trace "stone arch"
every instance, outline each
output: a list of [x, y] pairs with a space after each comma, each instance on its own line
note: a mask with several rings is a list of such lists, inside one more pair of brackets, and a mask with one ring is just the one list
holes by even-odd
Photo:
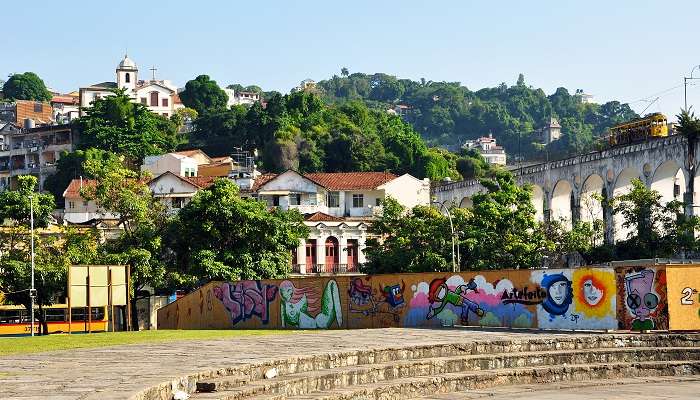
[[572, 208], [573, 188], [569, 181], [562, 179], [557, 182], [552, 190], [551, 205], [551, 221], [560, 221], [566, 229], [570, 229], [572, 225]]
[[473, 202], [471, 198], [471, 196], [466, 196], [460, 201], [459, 206], [459, 208], [466, 208], [470, 209], [473, 208]]
[[652, 178], [650, 188], [658, 192], [661, 196], [661, 200], [664, 204], [674, 200], [682, 201], [686, 185], [686, 178], [683, 170], [679, 164], [674, 160], [668, 160], [657, 167]]
[[[620, 172], [617, 177], [613, 189], [612, 196], [616, 197], [630, 192], [632, 188], [631, 182], [635, 179], [640, 179], [641, 175], [639, 171], [633, 168], [626, 168]], [[631, 231], [630, 228], [623, 227], [624, 219], [622, 215], [617, 214], [613, 216], [614, 236], [615, 241], [627, 239]]]
[[532, 184], [532, 203], [535, 209], [535, 217], [536, 221], [540, 222], [544, 222], [544, 207], [545, 197], [543, 189], [538, 185]]
[[597, 174], [592, 174], [586, 178], [581, 187], [580, 204], [580, 221], [592, 223], [597, 220], [604, 220], [604, 212], [602, 202], [595, 197], [602, 196], [605, 185], [603, 178]]

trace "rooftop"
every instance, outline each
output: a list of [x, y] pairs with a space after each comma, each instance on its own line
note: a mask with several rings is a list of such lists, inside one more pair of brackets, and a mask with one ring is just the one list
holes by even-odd
[[342, 172], [338, 173], [314, 173], [304, 174], [303, 176], [310, 180], [330, 190], [351, 190], [374, 189], [384, 184], [397, 178], [394, 174], [386, 172]]

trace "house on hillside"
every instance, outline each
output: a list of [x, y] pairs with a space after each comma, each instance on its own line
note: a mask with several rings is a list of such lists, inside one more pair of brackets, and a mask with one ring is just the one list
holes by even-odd
[[302, 241], [292, 257], [293, 271], [297, 273], [318, 273], [357, 272], [359, 264], [365, 263], [364, 249], [367, 236], [367, 230], [371, 222], [382, 209], [382, 201], [390, 196], [407, 208], [430, 204], [430, 186], [428, 180], [419, 180], [408, 174], [398, 176], [384, 172], [316, 173], [300, 174], [292, 169], [278, 175], [262, 175], [257, 181], [252, 194], [267, 203], [269, 207], [278, 207], [285, 210], [295, 209], [304, 215], [304, 223], [310, 230], [310, 236]]
[[472, 140], [467, 140], [462, 146], [463, 149], [468, 150], [475, 150], [483, 156], [489, 164], [498, 165], [506, 165], [507, 159], [506, 153], [503, 147], [498, 145], [492, 134], [487, 137], [482, 137]]
[[151, 180], [148, 184], [150, 189], [154, 196], [160, 199], [166, 207], [169, 213], [175, 213], [188, 204], [197, 192], [212, 185], [217, 177], [211, 177], [181, 176], [169, 171], [167, 171]]

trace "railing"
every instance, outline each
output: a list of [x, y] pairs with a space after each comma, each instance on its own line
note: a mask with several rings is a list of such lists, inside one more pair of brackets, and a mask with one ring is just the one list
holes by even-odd
[[[305, 274], [338, 274], [355, 273], [359, 273], [360, 268], [360, 264], [314, 264], [308, 265], [308, 263], [305, 267]], [[301, 264], [292, 264], [292, 272], [300, 275], [302, 266]]]

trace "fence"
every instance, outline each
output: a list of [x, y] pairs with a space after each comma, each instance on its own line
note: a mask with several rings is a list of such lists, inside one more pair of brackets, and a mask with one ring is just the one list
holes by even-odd
[[212, 282], [158, 311], [158, 329], [222, 329], [299, 328], [310, 329], [449, 326], [460, 325], [556, 329], [691, 330], [700, 329], [700, 298], [697, 291], [700, 286], [700, 265], [670, 266], [630, 266], [611, 268], [588, 268], [545, 270], [506, 270], [451, 273], [396, 274], [380, 275], [320, 277], [277, 280], [227, 282]]

